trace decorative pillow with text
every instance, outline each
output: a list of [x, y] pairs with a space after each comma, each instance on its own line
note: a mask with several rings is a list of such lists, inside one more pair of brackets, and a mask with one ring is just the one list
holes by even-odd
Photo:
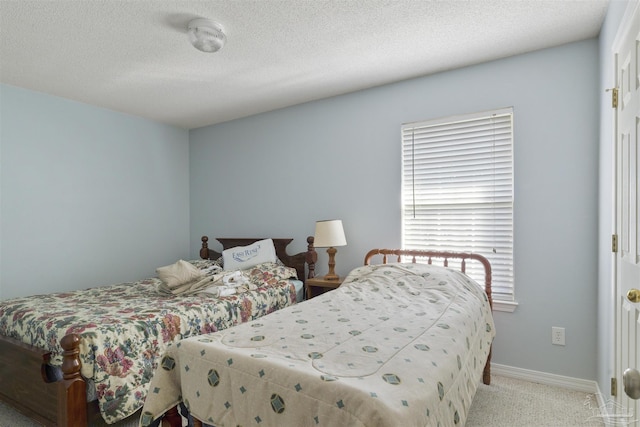
[[222, 253], [223, 259], [223, 266], [224, 270], [242, 270], [250, 268], [262, 263], [271, 262], [275, 263], [277, 260], [275, 249], [272, 239], [264, 239], [247, 246], [240, 246], [224, 250]]

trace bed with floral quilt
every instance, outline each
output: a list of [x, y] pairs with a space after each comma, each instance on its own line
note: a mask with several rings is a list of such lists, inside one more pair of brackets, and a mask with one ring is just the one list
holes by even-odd
[[[274, 249], [280, 245], [278, 262], [264, 262], [242, 271], [224, 271], [220, 266], [219, 253], [208, 249], [207, 240], [204, 236], [200, 260], [178, 262], [199, 279], [188, 283], [201, 283], [198, 287], [167, 288], [167, 283], [173, 283], [160, 275], [139, 281], [83, 290], [0, 301], [0, 365], [1, 399], [45, 425], [81, 426], [90, 423], [97, 411], [108, 425], [117, 422], [137, 412], [146, 398], [150, 380], [158, 359], [170, 343], [186, 338], [217, 331], [258, 318], [296, 303], [296, 288], [290, 278], [298, 278], [301, 266], [304, 279], [305, 263], [310, 256], [305, 252], [291, 256], [286, 254], [286, 245], [293, 239], [273, 239]], [[244, 243], [260, 239], [227, 239], [223, 244]]]
[[[148, 426], [177, 404], [184, 404], [197, 425], [290, 427], [317, 426], [381, 427], [402, 426], [463, 426], [480, 379], [490, 383], [489, 363], [494, 330], [490, 296], [491, 272], [489, 262], [481, 255], [410, 251], [375, 250], [386, 258], [388, 254], [409, 255], [411, 261], [368, 265], [354, 269], [339, 288], [307, 301], [233, 328], [184, 340], [170, 346], [152, 380], [152, 389], [143, 408], [140, 425]], [[462, 259], [461, 270], [465, 271], [467, 259], [481, 261], [486, 270], [484, 289], [462, 272], [431, 263], [431, 257], [445, 255], [445, 265], [452, 259]], [[428, 264], [415, 263], [415, 257], [427, 254]]]

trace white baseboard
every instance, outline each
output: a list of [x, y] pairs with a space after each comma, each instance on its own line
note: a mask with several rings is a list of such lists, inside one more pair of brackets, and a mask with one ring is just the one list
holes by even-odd
[[552, 386], [560, 387], [575, 391], [590, 393], [594, 393], [601, 399], [601, 394], [598, 385], [596, 381], [575, 378], [554, 374], [531, 370], [503, 365], [492, 363], [490, 372], [503, 376], [537, 383]]

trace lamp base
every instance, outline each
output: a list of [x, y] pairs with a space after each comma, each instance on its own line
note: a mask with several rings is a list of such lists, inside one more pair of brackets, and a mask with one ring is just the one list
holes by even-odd
[[328, 263], [329, 269], [328, 273], [324, 276], [324, 280], [338, 280], [339, 276], [335, 273], [335, 255], [337, 251], [334, 247], [330, 247], [326, 250], [329, 258], [329, 262]]

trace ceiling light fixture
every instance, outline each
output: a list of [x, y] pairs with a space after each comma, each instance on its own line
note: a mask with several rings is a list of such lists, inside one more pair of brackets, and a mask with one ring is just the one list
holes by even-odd
[[218, 51], [225, 45], [226, 37], [220, 24], [204, 18], [198, 18], [190, 21], [187, 26], [189, 39], [192, 45], [200, 51], [212, 53]]

